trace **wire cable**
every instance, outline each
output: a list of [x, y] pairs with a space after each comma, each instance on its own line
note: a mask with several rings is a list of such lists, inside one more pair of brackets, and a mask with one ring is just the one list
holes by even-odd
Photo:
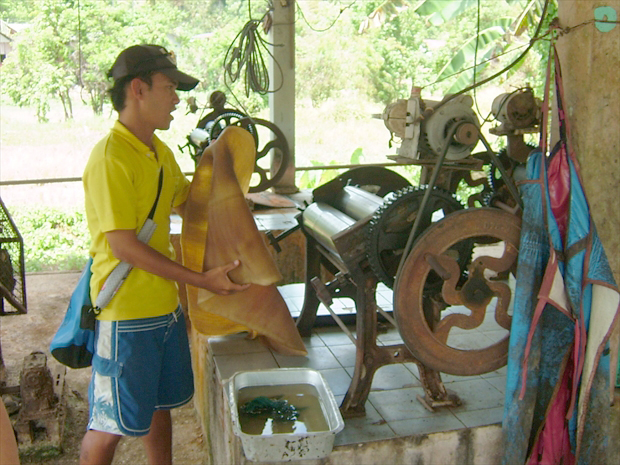
[[301, 17], [310, 29], [315, 32], [325, 32], [332, 28], [336, 23], [339, 19], [342, 14], [349, 8], [356, 4], [357, 0], [352, 1], [351, 3], [345, 6], [340, 8], [340, 12], [329, 26], [323, 29], [318, 29], [312, 26], [308, 21], [298, 1], [296, 0], [296, 9], [299, 13]]
[[477, 21], [476, 40], [474, 54], [473, 81], [472, 79], [473, 91], [473, 99], [478, 113], [482, 118], [482, 114], [479, 108], [477, 100], [476, 89], [477, 89], [476, 82], [476, 69], [478, 65], [477, 63], [479, 43], [480, 43], [480, 25], [481, 5], [480, 0], [477, 0]]
[[[269, 46], [275, 46], [263, 38], [258, 32], [258, 28], [262, 21], [250, 19], [236, 36], [226, 53], [224, 64], [224, 78], [227, 86], [227, 79], [232, 83], [238, 81], [243, 75], [246, 97], [250, 96], [250, 90], [262, 95], [279, 90], [283, 84], [282, 80], [283, 76], [281, 67], [269, 49]], [[269, 55], [280, 71], [280, 87], [269, 91], [270, 81], [268, 63], [265, 59], [264, 54]]]

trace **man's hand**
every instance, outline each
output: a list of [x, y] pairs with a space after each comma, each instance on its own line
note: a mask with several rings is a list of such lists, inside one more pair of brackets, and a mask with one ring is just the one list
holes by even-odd
[[113, 253], [116, 258], [138, 268], [161, 277], [205, 289], [217, 294], [226, 295], [245, 290], [250, 287], [250, 283], [241, 285], [230, 280], [228, 273], [240, 265], [240, 261], [236, 260], [229, 264], [214, 268], [205, 272], [197, 272], [189, 269], [163, 255], [154, 249], [138, 240], [134, 230], [113, 230], [105, 233]]
[[251, 284], [237, 284], [232, 281], [228, 275], [229, 272], [239, 266], [241, 261], [235, 260], [234, 262], [218, 267], [214, 268], [202, 273], [203, 282], [198, 285], [198, 287], [204, 288], [216, 294], [223, 295], [229, 295], [233, 293], [245, 290], [249, 288]]

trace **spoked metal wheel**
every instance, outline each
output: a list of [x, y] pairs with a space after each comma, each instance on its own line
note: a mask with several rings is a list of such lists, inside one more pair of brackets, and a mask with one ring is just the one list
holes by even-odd
[[208, 143], [209, 143], [216, 139], [225, 128], [232, 125], [240, 126], [247, 130], [256, 138], [256, 129], [246, 114], [233, 110], [229, 110], [219, 115], [211, 121], [205, 123], [204, 129], [208, 131], [209, 135]]
[[[511, 322], [511, 282], [516, 270], [521, 222], [517, 216], [498, 209], [478, 208], [455, 212], [428, 228], [418, 240], [406, 260], [394, 287], [394, 311], [401, 337], [414, 356], [431, 369], [455, 375], [475, 375], [489, 372], [504, 366], [507, 360], [509, 331]], [[438, 280], [444, 281], [440, 288], [426, 284]], [[467, 271], [463, 273], [463, 258], [467, 264]], [[461, 253], [467, 253], [468, 257], [460, 257]]]
[[[282, 131], [272, 122], [256, 118], [245, 117], [237, 120], [230, 120], [226, 126], [231, 125], [236, 125], [248, 130], [254, 137], [256, 149], [256, 161], [253, 175], [251, 179], [249, 192], [255, 193], [263, 191], [275, 185], [283, 176], [289, 164], [290, 154], [288, 143]], [[224, 122], [216, 119], [214, 122], [213, 131], [217, 132], [217, 128]]]

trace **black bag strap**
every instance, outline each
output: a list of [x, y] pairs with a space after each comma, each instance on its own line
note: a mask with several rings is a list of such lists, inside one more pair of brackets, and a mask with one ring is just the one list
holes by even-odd
[[[133, 267], [126, 262], [121, 262], [111, 272], [106, 279], [93, 307], [94, 314], [98, 315], [116, 293]], [[153, 206], [145, 223], [138, 234], [138, 239], [147, 244], [155, 229], [156, 225], [152, 219], [156, 209], [160, 195], [163, 183], [163, 166], [159, 173], [158, 191]], [[104, 288], [108, 290], [104, 294]]]
[[163, 183], [163, 167], [161, 167], [160, 170], [159, 174], [158, 189], [156, 197], [154, 203], [150, 212], [149, 211], [148, 219], [152, 219], [156, 210], [156, 209], [160, 195]]

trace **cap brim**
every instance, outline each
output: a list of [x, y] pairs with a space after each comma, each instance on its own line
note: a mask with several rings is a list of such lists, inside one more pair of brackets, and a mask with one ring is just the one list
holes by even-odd
[[177, 90], [183, 91], [187, 91], [191, 90], [195, 88], [199, 82], [199, 80], [182, 72], [175, 68], [165, 68], [156, 70], [167, 76], [172, 79], [178, 83]]

